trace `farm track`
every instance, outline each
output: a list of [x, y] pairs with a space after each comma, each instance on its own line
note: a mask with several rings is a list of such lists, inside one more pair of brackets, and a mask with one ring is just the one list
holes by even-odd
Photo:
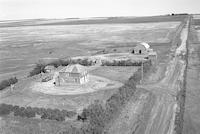
[[[169, 63], [164, 77], [160, 82], [152, 84], [147, 84], [139, 85], [138, 87], [147, 89], [148, 90], [152, 92], [156, 95], [156, 102], [152, 110], [150, 119], [146, 129], [145, 134], [171, 134], [176, 133], [175, 130], [175, 121], [177, 110], [178, 112], [180, 108], [179, 108], [176, 96], [179, 91], [182, 90], [181, 83], [183, 83], [185, 78], [184, 77], [184, 72], [186, 68], [186, 60], [181, 57], [182, 53], [185, 57], [186, 50], [187, 40], [188, 35], [189, 23], [190, 20], [188, 20], [184, 27], [179, 27], [183, 29], [178, 31], [181, 37], [177, 36], [175, 37], [179, 37], [173, 39], [177, 41], [173, 41], [172, 47], [176, 47], [174, 46], [178, 44], [179, 38], [181, 39], [181, 43], [177, 49], [176, 48], [175, 56]], [[180, 49], [179, 53], [177, 51]]]

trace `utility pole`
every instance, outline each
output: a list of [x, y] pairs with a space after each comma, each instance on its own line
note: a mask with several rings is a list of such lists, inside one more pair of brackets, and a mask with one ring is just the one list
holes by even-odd
[[142, 60], [141, 69], [141, 83], [140, 81], [141, 85], [143, 81], [143, 62]]

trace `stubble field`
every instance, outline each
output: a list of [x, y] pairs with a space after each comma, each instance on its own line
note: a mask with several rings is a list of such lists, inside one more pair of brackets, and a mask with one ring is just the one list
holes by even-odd
[[181, 23], [179, 22], [160, 22], [156, 23], [148, 23], [126, 24], [102, 24], [80, 25], [62, 25], [40, 26], [13, 27], [0, 28], [0, 37], [1, 35], [0, 44], [0, 79], [9, 77], [15, 75], [19, 76], [26, 75], [34, 65], [39, 60], [50, 60], [72, 56], [90, 55], [95, 52], [99, 50], [105, 49], [111, 47], [122, 47], [127, 46], [132, 47], [139, 41], [153, 42], [162, 43], [169, 43], [177, 26]]

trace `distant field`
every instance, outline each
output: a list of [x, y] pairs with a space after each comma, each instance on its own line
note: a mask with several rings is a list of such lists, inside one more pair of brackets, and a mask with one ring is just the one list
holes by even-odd
[[13, 75], [21, 76], [21, 70], [29, 71], [39, 59], [53, 59], [66, 57], [71, 56], [90, 55], [95, 51], [104, 49], [112, 47], [125, 46], [133, 47], [138, 41], [154, 42], [161, 43], [166, 43], [170, 42], [177, 27], [181, 23], [178, 21], [172, 22], [141, 23], [115, 24], [104, 24], [82, 25], [65, 25], [37, 26], [15, 27], [8, 27], [0, 28], [0, 37], [1, 35], [0, 44], [0, 81], [2, 78], [6, 78]]
[[158, 22], [162, 22], [179, 21], [183, 21], [187, 15], [180, 15], [172, 16], [168, 15], [164, 15], [162, 16], [158, 16], [140, 17], [105, 17], [87, 18], [75, 18], [57, 19], [44, 19], [26, 20], [22, 20], [4, 21], [0, 21], [0, 27], [12, 27], [25, 26], [29, 26], [48, 25], [72, 25], [91, 24], [108, 24], [127, 23], [141, 23]]

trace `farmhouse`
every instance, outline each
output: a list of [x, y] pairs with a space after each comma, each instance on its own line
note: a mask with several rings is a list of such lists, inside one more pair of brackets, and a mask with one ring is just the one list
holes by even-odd
[[56, 80], [56, 85], [65, 85], [70, 83], [71, 84], [83, 84], [87, 82], [88, 82], [88, 72], [86, 68], [86, 67], [83, 66], [79, 64], [75, 64], [73, 65], [69, 65], [66, 67], [60, 70], [57, 75]]

